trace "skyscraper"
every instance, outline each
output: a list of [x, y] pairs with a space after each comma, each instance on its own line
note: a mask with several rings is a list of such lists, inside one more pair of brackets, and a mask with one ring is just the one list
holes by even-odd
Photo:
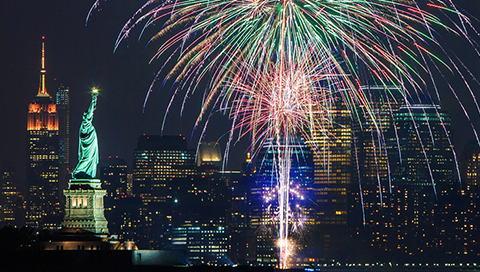
[[402, 104], [401, 90], [395, 87], [371, 86], [363, 86], [362, 91], [369, 97], [370, 105], [370, 109], [366, 111], [365, 107], [361, 106], [361, 116], [354, 123], [354, 129], [358, 158], [360, 177], [363, 191], [368, 194], [378, 199], [378, 191], [379, 185], [388, 187], [389, 181], [387, 152], [384, 135], [392, 129], [393, 125], [392, 114], [398, 110]]
[[138, 196], [141, 196], [144, 202], [165, 202], [167, 195], [167, 181], [174, 179], [185, 178], [195, 175], [195, 150], [189, 149], [183, 136], [142, 135], [139, 139], [138, 143], [133, 155], [133, 193]]
[[124, 200], [127, 196], [127, 165], [126, 161], [122, 159], [109, 157], [109, 164], [105, 167], [101, 167], [100, 176], [103, 186], [107, 192], [104, 202], [105, 212], [105, 216], [109, 224], [110, 231], [118, 235], [122, 235], [125, 227], [119, 218], [123, 218], [124, 213], [128, 210], [131, 210], [133, 205], [125, 205], [129, 200]]
[[183, 251], [191, 264], [196, 265], [230, 265], [233, 263], [227, 258], [228, 244], [227, 245], [228, 236], [225, 231], [225, 227], [214, 222], [200, 224], [196, 223], [190, 224], [190, 222], [182, 226], [168, 229], [166, 234], [172, 242], [171, 249]]
[[171, 198], [167, 200], [167, 204], [168, 208], [163, 213], [169, 220], [165, 233], [163, 246], [168, 249], [177, 249], [185, 251], [188, 259], [192, 264], [227, 264], [228, 240], [231, 235], [226, 227], [226, 216], [230, 206], [228, 184], [231, 180], [215, 171], [205, 171], [199, 170], [197, 176], [192, 179], [182, 179], [172, 180], [167, 182]]
[[389, 171], [389, 164], [387, 153], [386, 136], [393, 131], [393, 116], [404, 103], [402, 89], [392, 86], [363, 86], [361, 90], [370, 99], [369, 110], [360, 105], [359, 119], [354, 121], [354, 142], [356, 153], [353, 158], [358, 164], [358, 173], [352, 175], [352, 192], [354, 200], [351, 204], [351, 214], [350, 218], [353, 233], [368, 233], [367, 238], [369, 246], [386, 249], [387, 239], [384, 235], [387, 229], [393, 228], [393, 224], [378, 224], [387, 220], [392, 216], [389, 209], [390, 202], [391, 177]]
[[249, 244], [255, 244], [253, 243], [254, 238], [249, 227], [249, 212], [248, 198], [249, 184], [247, 178], [246, 179], [247, 174], [240, 171], [236, 172], [232, 171], [229, 173], [223, 172], [222, 177], [226, 179], [229, 193], [227, 196], [228, 200], [228, 206], [226, 222], [227, 232], [229, 235], [229, 258], [236, 263], [244, 263], [252, 259], [248, 251]]
[[[256, 163], [257, 172], [254, 176], [254, 183], [251, 187], [250, 198], [250, 226], [256, 230], [256, 245], [250, 245], [256, 247], [256, 251], [253, 251], [256, 256], [256, 261], [265, 265], [275, 265], [277, 261], [277, 253], [275, 245], [275, 226], [276, 222], [272, 220], [278, 207], [278, 201], [276, 198], [276, 187], [279, 179], [278, 168], [276, 164], [278, 153], [282, 151], [282, 146], [279, 147], [274, 139], [267, 139], [259, 153]], [[289, 180], [292, 191], [298, 191], [302, 197], [298, 196], [292, 197], [290, 194], [290, 209], [295, 210], [294, 214], [300, 215], [297, 219], [304, 218], [305, 205], [310, 206], [311, 199], [303, 197], [312, 186], [313, 182], [312, 174], [313, 168], [312, 154], [310, 148], [304, 144], [304, 140], [298, 136], [293, 136], [290, 141], [292, 150], [291, 157], [291, 164]]]
[[66, 187], [69, 177], [69, 157], [70, 153], [69, 116], [70, 112], [69, 95], [69, 89], [61, 84], [57, 91], [56, 96], [56, 102], [58, 115], [59, 131], [59, 178], [58, 176], [60, 192], [62, 192]]
[[173, 208], [175, 193], [186, 186], [181, 184], [193, 185], [191, 181], [196, 173], [195, 168], [195, 150], [189, 149], [184, 136], [177, 136], [143, 135], [139, 137], [137, 146], [133, 154], [133, 181], [132, 192], [134, 197], [139, 197], [142, 201], [142, 205], [138, 207], [136, 214], [142, 215], [140, 220], [137, 221], [137, 229], [143, 228], [143, 235], [139, 241], [139, 246], [153, 249], [160, 248], [161, 239], [167, 226], [171, 224], [176, 217], [172, 217], [174, 213], [185, 215], [184, 211], [179, 211]]
[[318, 122], [323, 122], [324, 126], [320, 129], [315, 129], [311, 132], [312, 136], [311, 140], [308, 144], [316, 148], [312, 150], [314, 166], [313, 183], [309, 189], [311, 198], [315, 205], [312, 205], [308, 212], [308, 219], [307, 224], [317, 238], [308, 246], [308, 250], [313, 250], [322, 249], [322, 253], [320, 257], [321, 261], [329, 260], [342, 255], [337, 253], [345, 247], [347, 228], [348, 204], [347, 202], [352, 173], [353, 143], [352, 121], [350, 112], [340, 100], [333, 100], [329, 106], [330, 116], [331, 120], [325, 121], [325, 117], [317, 115], [313, 118], [318, 118]]
[[23, 217], [24, 217], [22, 206], [23, 198], [18, 187], [18, 180], [12, 166], [8, 166], [3, 168], [0, 174], [0, 228], [6, 226], [19, 227], [24, 225]]
[[382, 232], [383, 237], [379, 241], [380, 247], [389, 252], [393, 249], [404, 256], [415, 256], [419, 259], [423, 256], [431, 256], [440, 248], [445, 248], [450, 230], [452, 207], [451, 196], [457, 192], [453, 185], [458, 182], [454, 156], [453, 146], [450, 140], [451, 134], [451, 122], [449, 114], [436, 105], [415, 104], [401, 107], [393, 114], [394, 128], [387, 137], [387, 145], [392, 178], [392, 193], [391, 202], [385, 205], [385, 216], [377, 222], [379, 226], [385, 226], [385, 229], [377, 229], [378, 234]]
[[127, 164], [125, 160], [117, 157], [115, 158], [109, 157], [109, 165], [101, 168], [100, 173], [101, 179], [104, 186], [107, 191], [107, 198], [114, 199], [116, 200], [126, 196], [127, 194]]
[[27, 178], [28, 186], [27, 199], [26, 224], [30, 227], [38, 228], [57, 229], [61, 220], [61, 211], [59, 183], [59, 126], [57, 109], [56, 104], [47, 92], [45, 79], [46, 75], [45, 64], [45, 44], [43, 38], [42, 43], [42, 49], [40, 79], [39, 89], [35, 99], [30, 103], [27, 122], [28, 140], [28, 153]]
[[460, 219], [459, 229], [462, 236], [459, 238], [463, 238], [460, 244], [463, 255], [475, 256], [476, 258], [480, 257], [480, 253], [478, 249], [480, 242], [477, 238], [480, 230], [480, 185], [479, 181], [480, 175], [480, 149], [478, 144], [475, 140], [474, 142], [467, 144], [463, 153], [464, 157], [466, 160], [466, 164], [464, 168], [465, 179], [460, 194], [465, 198], [463, 202], [463, 209], [455, 219]]
[[439, 185], [452, 183], [458, 179], [455, 164], [453, 146], [451, 139], [451, 120], [449, 114], [441, 109], [439, 105], [428, 105], [416, 104], [418, 105], [405, 106], [401, 107], [398, 111], [393, 114], [397, 135], [392, 135], [389, 140], [389, 145], [392, 169], [392, 176], [394, 184], [403, 184], [425, 186]]
[[220, 149], [219, 144], [215, 142], [201, 142], [199, 147], [197, 161], [197, 166], [201, 166], [203, 164], [208, 164], [213, 165], [219, 167], [221, 167], [222, 163], [222, 157]]

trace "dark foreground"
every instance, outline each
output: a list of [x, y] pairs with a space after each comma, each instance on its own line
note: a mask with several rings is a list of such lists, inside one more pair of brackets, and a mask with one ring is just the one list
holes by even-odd
[[110, 272], [127, 271], [131, 272], [170, 271], [186, 272], [209, 271], [215, 272], [232, 271], [273, 272], [275, 269], [268, 267], [226, 267], [204, 266], [186, 266], [186, 261], [178, 257], [178, 254], [164, 254], [160, 256], [161, 261], [154, 264], [146, 257], [146, 251], [141, 251], [143, 255], [139, 261], [138, 253], [126, 250], [107, 250], [103, 251], [89, 250], [76, 250], [72, 251], [68, 250], [27, 250], [23, 251], [0, 251], [0, 272], [11, 272], [28, 271], [37, 272], [41, 271], [50, 272]]
[[144, 257], [140, 263], [137, 256], [132, 258], [132, 251], [92, 251], [88, 250], [82, 251], [35, 251], [0, 251], [0, 272], [36, 271], [63, 272], [115, 272], [119, 271], [146, 272], [160, 271], [189, 272], [201, 272], [205, 271], [218, 272], [264, 272], [294, 271], [337, 272], [398, 272], [402, 271], [417, 272], [439, 272], [480, 271], [480, 268], [464, 267], [439, 267], [433, 268], [393, 267], [372, 267], [368, 268], [352, 267], [326, 267], [301, 269], [281, 270], [270, 267], [253, 267], [249, 266], [229, 267], [201, 266], [187, 266], [179, 263], [180, 260], [174, 255], [166, 254], [162, 261], [162, 265], [148, 263]]

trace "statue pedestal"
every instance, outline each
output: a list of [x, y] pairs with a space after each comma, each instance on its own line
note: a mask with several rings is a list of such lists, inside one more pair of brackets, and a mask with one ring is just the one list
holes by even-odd
[[104, 215], [104, 203], [103, 198], [106, 194], [106, 190], [101, 189], [101, 181], [98, 179], [71, 179], [68, 184], [68, 189], [64, 190], [64, 194], [66, 198], [65, 213], [64, 218], [61, 224], [61, 228], [80, 228], [98, 234], [108, 234], [107, 221]]

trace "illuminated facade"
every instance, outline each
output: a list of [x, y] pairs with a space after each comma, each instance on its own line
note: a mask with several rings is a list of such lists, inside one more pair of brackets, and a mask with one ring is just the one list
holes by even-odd
[[233, 263], [227, 258], [228, 244], [228, 236], [223, 225], [218, 225], [214, 223], [207, 223], [203, 224], [195, 223], [188, 223], [183, 226], [170, 229], [167, 232], [168, 239], [171, 241], [171, 249], [176, 250], [181, 250], [185, 252], [188, 260], [193, 265], [230, 265]]
[[[478, 232], [479, 212], [477, 207], [478, 195], [476, 181], [478, 146], [476, 142], [466, 150], [465, 171], [466, 180], [459, 184], [455, 158], [451, 141], [451, 123], [449, 115], [438, 106], [416, 104], [407, 106], [400, 103], [387, 102], [385, 110], [372, 111], [381, 121], [377, 123], [384, 137], [377, 137], [375, 130], [369, 136], [368, 121], [367, 117], [362, 130], [356, 130], [357, 137], [360, 184], [363, 192], [364, 224], [361, 224], [362, 204], [359, 192], [354, 194], [356, 220], [354, 226], [355, 236], [363, 237], [365, 251], [361, 252], [361, 246], [353, 247], [352, 253], [364, 261], [386, 261], [394, 263], [415, 262], [444, 262], [468, 261], [478, 257]], [[387, 157], [377, 148], [385, 146]], [[392, 117], [382, 118], [382, 111]], [[382, 189], [380, 196], [379, 185]]]
[[228, 185], [230, 180], [217, 171], [207, 171], [203, 168], [198, 171], [197, 175], [193, 178], [171, 180], [167, 182], [169, 193], [167, 198], [166, 209], [161, 212], [167, 219], [163, 242], [163, 247], [173, 249], [180, 249], [185, 250], [188, 258], [193, 264], [226, 264], [228, 251], [229, 237], [228, 230], [226, 226], [226, 218], [229, 211], [230, 203], [229, 199], [230, 191]]
[[456, 209], [462, 209], [459, 205], [454, 204], [456, 198], [458, 178], [455, 165], [453, 146], [450, 141], [451, 133], [451, 122], [449, 114], [436, 105], [417, 105], [403, 106], [393, 113], [394, 126], [387, 136], [388, 159], [391, 170], [391, 194], [384, 199], [383, 210], [372, 225], [376, 225], [371, 245], [384, 251], [388, 257], [388, 251], [399, 256], [409, 256], [419, 260], [424, 259], [436, 253], [441, 254], [456, 246], [448, 242], [455, 233], [459, 233], [450, 228], [455, 225], [453, 217]]
[[451, 134], [451, 122], [449, 114], [436, 105], [414, 105], [412, 106], [403, 106], [398, 111], [393, 114], [394, 122], [396, 127], [397, 137], [390, 139], [390, 150], [392, 170], [392, 179], [395, 184], [402, 184], [418, 186], [432, 186], [433, 183], [439, 185], [452, 183], [458, 180], [455, 164], [453, 150], [453, 145], [450, 140]]
[[480, 242], [478, 238], [478, 234], [480, 230], [480, 182], [480, 149], [477, 142], [473, 141], [465, 146], [463, 153], [464, 160], [463, 175], [465, 179], [462, 181], [462, 185], [459, 191], [460, 198], [463, 205], [462, 209], [457, 209], [454, 214], [450, 219], [455, 223], [455, 230], [457, 234], [453, 238], [457, 241], [458, 249], [452, 252], [454, 254], [463, 256], [471, 259], [472, 257], [478, 259], [480, 256], [480, 252], [478, 249]]
[[133, 155], [133, 193], [141, 197], [145, 203], [154, 202], [166, 202], [167, 192], [168, 194], [167, 182], [171, 180], [191, 177], [195, 175], [195, 150], [189, 149], [184, 136], [169, 136], [143, 135], [139, 138], [138, 143]]
[[109, 196], [105, 198], [105, 215], [109, 223], [109, 230], [113, 233], [117, 235], [120, 240], [133, 241], [142, 248], [147, 249], [152, 249], [150, 242], [153, 237], [148, 238], [149, 235], [155, 236], [146, 226], [151, 224], [152, 217], [147, 208], [142, 202], [140, 197], [127, 196], [112, 200]]
[[392, 86], [388, 87], [376, 86], [365, 86], [361, 89], [369, 98], [370, 102], [368, 111], [361, 105], [361, 113], [358, 119], [354, 123], [354, 129], [355, 145], [357, 152], [354, 158], [358, 165], [358, 172], [352, 176], [355, 186], [352, 186], [352, 192], [354, 199], [354, 203], [359, 203], [363, 202], [363, 208], [359, 205], [352, 204], [351, 221], [357, 223], [353, 231], [357, 233], [365, 231], [368, 232], [368, 245], [385, 250], [388, 243], [387, 238], [396, 239], [389, 236], [385, 236], [386, 230], [390, 230], [394, 227], [390, 222], [386, 224], [378, 224], [381, 222], [392, 220], [392, 215], [389, 209], [392, 204], [390, 191], [391, 187], [391, 177], [389, 171], [390, 164], [388, 160], [387, 147], [385, 136], [393, 131], [393, 113], [397, 112], [404, 103], [402, 96], [402, 90]]
[[[126, 161], [122, 159], [109, 157], [109, 164], [105, 167], [101, 167], [100, 172], [100, 176], [103, 186], [107, 192], [104, 202], [105, 206], [105, 216], [109, 224], [109, 228], [111, 232], [119, 235], [121, 240], [125, 236], [121, 234], [127, 234], [128, 238], [132, 239], [133, 237], [128, 237], [128, 232], [136, 232], [130, 228], [132, 221], [126, 218], [131, 218], [129, 213], [135, 205], [133, 204], [126, 204], [133, 200], [130, 198], [126, 201], [128, 185], [127, 176], [127, 165]], [[128, 231], [123, 230], [128, 228]]]
[[174, 204], [175, 194], [179, 189], [183, 183], [192, 185], [191, 181], [196, 174], [195, 154], [195, 150], [189, 149], [184, 136], [177, 136], [143, 135], [139, 137], [137, 146], [133, 154], [133, 167], [132, 174], [133, 180], [132, 193], [134, 197], [141, 199], [142, 205], [137, 208], [137, 213], [142, 214], [142, 218], [135, 223], [142, 229], [142, 235], [139, 239], [139, 245], [145, 248], [155, 249], [159, 249], [162, 244], [164, 232], [168, 226], [171, 226], [175, 212], [185, 215], [183, 211], [179, 211], [170, 206]]
[[[380, 203], [379, 186], [384, 190], [390, 186], [389, 181], [389, 168], [386, 145], [384, 137], [393, 127], [392, 112], [396, 112], [402, 104], [401, 90], [399, 88], [389, 87], [390, 88], [371, 86], [366, 86], [361, 89], [369, 96], [371, 116], [361, 105], [361, 117], [354, 123], [355, 129], [354, 129], [359, 167], [358, 166], [364, 198], [364, 202], [375, 203]], [[365, 200], [365, 196], [370, 196], [373, 198]]]
[[254, 238], [249, 227], [249, 205], [248, 200], [249, 184], [245, 174], [240, 171], [232, 171], [228, 172], [223, 172], [222, 177], [226, 180], [228, 192], [227, 197], [228, 205], [226, 223], [227, 232], [229, 236], [229, 246], [228, 255], [231, 260], [236, 263], [245, 264], [247, 261], [254, 260], [254, 256], [250, 256], [250, 252], [248, 252], [249, 246], [254, 244]]
[[59, 122], [56, 104], [46, 90], [45, 75], [46, 77], [45, 62], [45, 51], [44, 42], [42, 42], [42, 52], [40, 78], [40, 84], [38, 92], [35, 99], [29, 105], [29, 109], [27, 122], [28, 140], [28, 155], [27, 176], [28, 188], [26, 218], [26, 225], [35, 228], [41, 228], [54, 229], [58, 228], [61, 218], [62, 207], [60, 202], [61, 192], [59, 189]]
[[[322, 121], [323, 116], [317, 116], [320, 122], [324, 122], [324, 126], [322, 130], [313, 130], [310, 145], [317, 147], [317, 150], [312, 150], [314, 166], [313, 183], [309, 191], [312, 192], [312, 200], [316, 203], [308, 210], [308, 217], [307, 226], [317, 238], [309, 246], [309, 248], [322, 248], [323, 250], [320, 260], [324, 261], [338, 256], [337, 251], [342, 250], [345, 246], [347, 229], [348, 209], [349, 211], [348, 202], [349, 187], [351, 183], [352, 174], [353, 144], [352, 122], [350, 113], [339, 100], [334, 100], [330, 106], [330, 122]], [[308, 249], [305, 249], [309, 255]]]
[[0, 180], [0, 228], [6, 226], [16, 227], [19, 228], [24, 225], [23, 218], [24, 217], [23, 210], [23, 200], [22, 196], [19, 191], [17, 185], [17, 179], [14, 171], [10, 169], [5, 169], [1, 171]]
[[[274, 266], [278, 260], [275, 244], [275, 223], [272, 219], [274, 216], [276, 202], [269, 202], [265, 201], [267, 195], [275, 194], [275, 187], [278, 182], [278, 175], [275, 163], [275, 159], [280, 149], [272, 139], [268, 139], [260, 151], [256, 163], [256, 167], [257, 171], [254, 175], [254, 184], [252, 184], [250, 191], [250, 214], [249, 223], [250, 227], [256, 230], [255, 233], [256, 239], [250, 247], [255, 246], [255, 250], [250, 249], [251, 254], [256, 256], [255, 262], [265, 265]], [[310, 206], [311, 201], [304, 201], [311, 192], [308, 189], [312, 187], [313, 181], [313, 163], [311, 150], [300, 137], [292, 137], [290, 147], [292, 148], [290, 178], [292, 191], [298, 191], [302, 197], [291, 195], [290, 204], [295, 210], [298, 204], [299, 209], [293, 212], [301, 217], [305, 216], [305, 210], [309, 210], [305, 206]]]
[[197, 166], [201, 166], [203, 164], [210, 164], [219, 167], [223, 166], [222, 165], [222, 157], [219, 144], [215, 142], [201, 142], [199, 147], [198, 154], [197, 162]]
[[61, 223], [61, 228], [82, 229], [98, 234], [109, 234], [108, 223], [104, 215], [104, 201], [103, 199], [106, 194], [106, 190], [101, 189], [101, 183], [99, 179], [82, 180], [76, 179], [71, 179], [68, 184], [68, 189], [64, 190], [64, 194], [66, 199], [65, 211], [65, 215]]
[[464, 151], [465, 162], [464, 169], [465, 177], [466, 189], [470, 190], [474, 188], [478, 188], [480, 185], [480, 150], [476, 142], [470, 142], [466, 147]]

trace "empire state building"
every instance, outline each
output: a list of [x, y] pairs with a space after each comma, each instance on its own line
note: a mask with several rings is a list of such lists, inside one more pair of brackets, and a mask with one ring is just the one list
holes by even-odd
[[59, 119], [55, 102], [47, 91], [45, 77], [46, 77], [45, 62], [45, 47], [44, 38], [42, 38], [41, 64], [39, 89], [35, 98], [29, 105], [27, 124], [28, 138], [28, 150], [27, 181], [28, 185], [26, 215], [27, 226], [42, 229], [57, 229], [62, 218], [60, 200], [61, 193], [59, 189]]

